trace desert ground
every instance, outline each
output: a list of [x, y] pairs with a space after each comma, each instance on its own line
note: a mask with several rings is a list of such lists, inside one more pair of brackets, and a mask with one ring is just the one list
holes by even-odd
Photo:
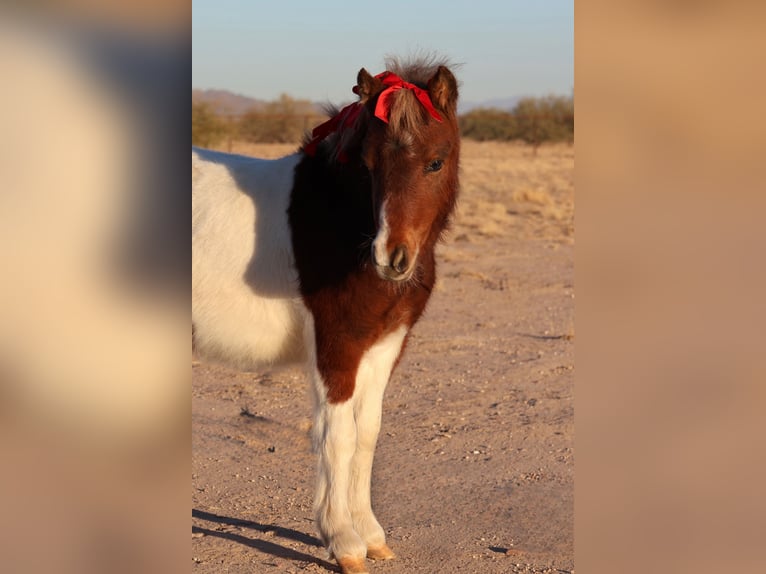
[[[425, 315], [415, 327], [409, 346], [387, 389], [373, 475], [373, 505], [397, 559], [369, 564], [371, 574], [430, 573], [574, 573], [574, 234], [574, 147], [564, 144], [542, 146], [536, 155], [523, 144], [464, 141], [461, 163], [461, 196], [452, 229], [438, 250], [439, 279]], [[192, 558], [194, 573], [258, 573], [339, 572], [316, 538], [312, 512], [314, 461], [309, 438], [311, 407], [308, 385], [300, 366], [245, 373], [194, 360], [192, 404]], [[278, 157], [294, 151], [295, 146], [234, 144], [232, 151], [262, 157]]]

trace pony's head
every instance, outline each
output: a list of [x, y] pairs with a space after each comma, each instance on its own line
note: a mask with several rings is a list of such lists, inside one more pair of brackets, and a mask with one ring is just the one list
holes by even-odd
[[446, 65], [418, 63], [404, 66], [389, 61], [389, 71], [372, 77], [364, 68], [359, 71], [354, 92], [359, 95], [359, 101], [334, 115], [333, 119], [315, 132], [320, 140], [330, 132], [334, 132], [330, 143], [337, 162], [360, 160], [367, 169], [372, 192], [372, 202], [376, 231], [371, 247], [371, 260], [378, 275], [385, 280], [404, 281], [411, 279], [418, 266], [419, 254], [432, 248], [445, 228], [455, 204], [458, 187], [459, 135], [456, 110], [458, 91], [456, 79]]
[[398, 281], [410, 279], [416, 268], [419, 254], [427, 246], [432, 247], [445, 227], [455, 203], [458, 181], [459, 135], [456, 116], [457, 84], [453, 75], [446, 66], [438, 66], [427, 79], [405, 78], [392, 80], [390, 75], [371, 76], [364, 68], [358, 73], [357, 90], [362, 104], [373, 113], [362, 146], [361, 158], [371, 174], [373, 205], [377, 232], [372, 244], [372, 261], [379, 276], [386, 279]]

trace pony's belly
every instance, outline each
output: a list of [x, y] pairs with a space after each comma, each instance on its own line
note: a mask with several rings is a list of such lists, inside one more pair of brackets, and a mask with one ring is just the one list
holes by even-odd
[[[305, 358], [303, 332], [307, 311], [298, 293], [296, 273], [290, 264], [289, 252], [277, 257], [264, 256], [261, 261], [254, 259], [252, 250], [253, 238], [241, 233], [242, 241], [233, 240], [227, 249], [218, 251], [223, 233], [217, 236], [214, 246], [199, 235], [193, 239], [193, 257], [192, 312], [195, 350], [200, 356], [214, 358], [244, 369], [252, 369], [267, 364], [291, 362]], [[227, 229], [228, 233], [242, 221], [231, 217]], [[252, 223], [248, 221], [244, 228], [252, 229]]]
[[305, 323], [305, 309], [300, 300], [282, 299], [267, 299], [255, 296], [251, 293], [228, 293], [220, 294], [227, 300], [225, 305], [219, 300], [213, 305], [205, 305], [205, 301], [196, 298], [193, 308], [194, 342], [196, 352], [201, 356], [220, 360], [243, 369], [253, 369], [265, 364], [284, 363], [303, 360], [305, 356], [303, 331]]

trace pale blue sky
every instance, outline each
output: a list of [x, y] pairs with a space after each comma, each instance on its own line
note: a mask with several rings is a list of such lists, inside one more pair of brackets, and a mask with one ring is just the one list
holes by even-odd
[[373, 74], [383, 71], [383, 57], [388, 54], [406, 54], [419, 50], [436, 51], [463, 65], [456, 72], [462, 84], [461, 99], [468, 102], [523, 95], [571, 94], [574, 83], [573, 43], [574, 13], [573, 0], [443, 0], [325, 1], [253, 0], [193, 0], [193, 55], [192, 84], [194, 88], [219, 88], [270, 101], [285, 92], [297, 98], [340, 103], [354, 99], [351, 91], [359, 68], [364, 67]]

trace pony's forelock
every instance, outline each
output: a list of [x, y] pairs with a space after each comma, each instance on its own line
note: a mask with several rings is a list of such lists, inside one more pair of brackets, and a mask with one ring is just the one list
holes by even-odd
[[389, 132], [392, 142], [398, 146], [410, 147], [419, 136], [423, 125], [428, 121], [426, 112], [421, 104], [410, 90], [402, 89], [393, 95], [393, 101], [389, 116]]

